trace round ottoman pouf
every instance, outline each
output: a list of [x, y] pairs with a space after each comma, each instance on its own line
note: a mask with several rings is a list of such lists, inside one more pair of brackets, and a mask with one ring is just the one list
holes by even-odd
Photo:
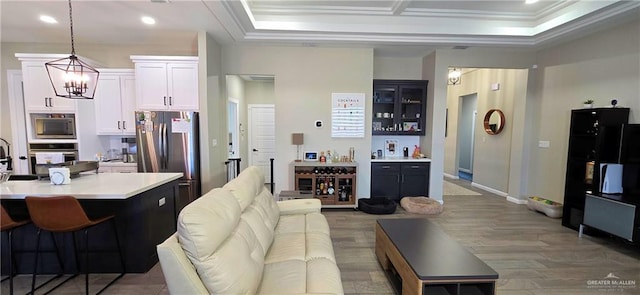
[[423, 214], [438, 214], [442, 212], [443, 208], [441, 204], [436, 200], [425, 197], [419, 196], [421, 197], [405, 197], [400, 200], [401, 207], [410, 213]]
[[358, 199], [358, 209], [366, 213], [373, 214], [391, 214], [395, 212], [397, 206], [396, 202], [389, 199], [385, 197], [380, 197], [376, 198], [368, 198]]

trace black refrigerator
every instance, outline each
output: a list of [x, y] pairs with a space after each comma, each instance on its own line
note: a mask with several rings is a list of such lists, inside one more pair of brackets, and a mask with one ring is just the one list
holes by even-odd
[[200, 162], [199, 137], [199, 117], [197, 112], [159, 111], [138, 111], [136, 115], [136, 135], [138, 172], [183, 172], [183, 177], [179, 179], [179, 196], [176, 202], [177, 212], [201, 195]]

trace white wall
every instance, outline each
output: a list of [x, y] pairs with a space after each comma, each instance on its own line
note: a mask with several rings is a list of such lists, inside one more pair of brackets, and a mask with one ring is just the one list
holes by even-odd
[[[365, 130], [371, 130], [371, 99], [373, 72], [373, 49], [356, 48], [306, 48], [255, 46], [229, 46], [224, 48], [224, 70], [229, 73], [259, 73], [275, 76], [274, 90], [275, 96], [276, 128], [275, 191], [293, 189], [293, 177], [289, 170], [289, 165], [296, 157], [296, 146], [291, 144], [291, 133], [304, 132], [305, 150], [323, 150], [334, 149], [341, 154], [347, 154], [350, 147], [354, 147], [358, 164], [357, 197], [368, 197], [370, 189], [370, 155], [371, 135], [366, 133], [364, 138], [338, 139], [331, 138], [330, 128], [331, 116], [331, 92], [345, 92], [366, 93], [366, 123]], [[326, 124], [321, 130], [314, 127], [314, 120], [323, 120]]]
[[247, 104], [275, 104], [275, 96], [274, 81], [246, 81], [245, 84], [245, 89]]
[[550, 141], [550, 148], [533, 148], [531, 152], [532, 160], [529, 169], [530, 173], [528, 179], [530, 194], [542, 196], [563, 203], [563, 197], [568, 145], [568, 137], [571, 109], [582, 108], [582, 102], [588, 98], [594, 98], [596, 107], [608, 106], [612, 98], [618, 98], [618, 106], [630, 108], [630, 123], [640, 123], [640, 21], [635, 21], [558, 46], [540, 51], [537, 55], [537, 82], [534, 89], [538, 96], [539, 116], [532, 137], [535, 145], [538, 140]]
[[[201, 188], [203, 194], [216, 187], [222, 186], [226, 180], [226, 170], [224, 164], [227, 158], [227, 152], [226, 103], [227, 99], [222, 93], [225, 77], [221, 73], [221, 67], [222, 53], [221, 48], [210, 35], [200, 31], [198, 35], [199, 69], [200, 124], [201, 176]], [[217, 144], [213, 145], [212, 140], [218, 140]]]
[[[238, 146], [239, 144], [239, 156], [241, 159], [240, 165], [242, 171], [248, 166], [248, 141], [246, 128], [248, 123], [247, 112], [248, 105], [245, 91], [246, 83], [239, 75], [226, 75], [226, 87], [227, 99], [233, 99], [238, 101], [238, 121], [240, 125], [241, 123]], [[225, 137], [224, 145], [228, 146], [228, 137]], [[227, 124], [226, 120], [224, 124]]]
[[418, 80], [422, 79], [422, 58], [418, 57], [380, 57], [374, 56], [374, 79], [395, 79]]

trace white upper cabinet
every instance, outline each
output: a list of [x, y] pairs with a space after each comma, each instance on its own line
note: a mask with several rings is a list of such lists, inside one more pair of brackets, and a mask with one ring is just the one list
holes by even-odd
[[[50, 57], [39, 57], [29, 54], [15, 54], [22, 63], [23, 83], [25, 110], [28, 113], [74, 113], [76, 110], [76, 100], [58, 97], [55, 94], [45, 66], [46, 62], [67, 56], [68, 55], [47, 55]], [[59, 77], [58, 81], [54, 81], [54, 83], [63, 83], [63, 77]]]
[[138, 109], [145, 110], [171, 110], [198, 111], [199, 107], [198, 84], [198, 57], [164, 56], [130, 56], [135, 65], [136, 89], [136, 104]]
[[99, 135], [135, 135], [135, 76], [133, 70], [107, 69], [99, 69], [100, 75], [99, 80], [94, 99], [96, 126], [96, 133]]

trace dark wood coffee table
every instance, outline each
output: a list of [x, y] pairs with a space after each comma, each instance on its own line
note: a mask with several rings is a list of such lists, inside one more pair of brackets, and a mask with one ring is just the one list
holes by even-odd
[[498, 273], [446, 234], [436, 225], [423, 218], [418, 219], [385, 219], [377, 220], [376, 229], [376, 255], [384, 270], [388, 273], [394, 287], [402, 294], [450, 294], [455, 295], [478, 294], [495, 294], [495, 283], [498, 278]]

